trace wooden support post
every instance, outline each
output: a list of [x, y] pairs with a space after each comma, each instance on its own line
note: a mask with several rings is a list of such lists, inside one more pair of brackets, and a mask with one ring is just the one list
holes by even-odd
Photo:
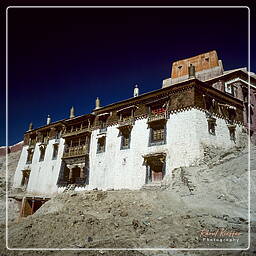
[[74, 169], [70, 168], [69, 176], [69, 180], [71, 180], [73, 175], [72, 174], [72, 170]]
[[80, 167], [80, 178], [83, 179], [84, 177], [84, 167]]
[[26, 198], [24, 197], [23, 196], [22, 200], [20, 212], [20, 217], [23, 217], [24, 213], [25, 202]]
[[32, 198], [32, 203], [31, 212], [31, 216], [34, 212], [34, 210], [35, 200], [36, 199]]

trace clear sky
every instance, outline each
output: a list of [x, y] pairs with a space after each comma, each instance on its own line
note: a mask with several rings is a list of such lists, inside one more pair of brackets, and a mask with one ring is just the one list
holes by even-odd
[[[9, 144], [11, 145], [23, 139], [23, 133], [27, 130], [29, 122], [33, 122], [35, 128], [45, 124], [47, 115], [51, 115], [53, 121], [68, 118], [70, 106], [75, 106], [76, 116], [91, 112], [95, 105], [95, 97], [100, 97], [103, 106], [121, 100], [132, 97], [134, 84], [139, 84], [140, 94], [161, 88], [162, 80], [170, 76], [172, 62], [212, 50], [216, 50], [220, 59], [222, 59], [225, 70], [248, 66], [247, 53], [248, 49], [247, 32], [247, 9], [215, 9], [211, 8], [201, 9], [178, 9], [174, 8], [156, 9], [40, 9], [9, 9], [8, 20], [8, 26], [9, 100]], [[2, 124], [1, 131], [0, 145], [5, 145], [5, 128]], [[251, 66], [254, 70], [256, 58], [252, 56]], [[1, 106], [4, 110], [5, 101], [1, 99]]]

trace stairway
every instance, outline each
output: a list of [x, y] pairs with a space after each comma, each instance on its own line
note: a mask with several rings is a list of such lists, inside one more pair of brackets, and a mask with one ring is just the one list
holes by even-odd
[[70, 184], [64, 189], [63, 193], [67, 192], [74, 191], [76, 187], [76, 184]]

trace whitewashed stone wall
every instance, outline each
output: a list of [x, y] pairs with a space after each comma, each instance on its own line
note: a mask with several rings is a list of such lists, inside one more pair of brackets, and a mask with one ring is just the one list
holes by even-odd
[[[173, 169], [182, 166], [188, 166], [196, 162], [199, 158], [203, 157], [204, 151], [204, 145], [226, 148], [226, 149], [235, 146], [234, 142], [230, 140], [229, 130], [224, 120], [217, 117], [216, 136], [208, 134], [208, 123], [204, 112], [194, 109], [171, 115], [167, 122], [167, 136], [165, 145], [153, 146], [148, 146], [149, 136], [149, 131], [147, 123], [147, 119], [137, 120], [131, 132], [131, 138], [130, 149], [120, 150], [121, 139], [118, 135], [119, 131], [116, 126], [108, 127], [106, 138], [106, 148], [105, 152], [97, 154], [97, 138], [99, 130], [94, 131], [92, 134], [90, 152], [90, 185], [86, 189], [91, 189], [95, 188], [102, 189], [119, 189], [123, 188], [134, 189], [138, 189], [145, 184], [146, 168], [143, 164], [143, 154], [166, 152], [166, 175], [171, 175]], [[237, 127], [236, 134], [241, 133], [242, 127]]]
[[30, 173], [29, 182], [27, 188], [27, 192], [31, 192], [39, 194], [51, 194], [56, 193], [58, 189], [56, 184], [61, 166], [61, 158], [63, 154], [64, 146], [64, 139], [60, 139], [59, 145], [58, 156], [56, 160], [52, 160], [53, 149], [53, 145], [55, 142], [54, 138], [53, 140], [50, 140], [46, 148], [45, 156], [44, 161], [39, 162], [40, 152], [39, 143], [36, 144], [32, 162], [31, 164], [26, 164], [27, 156], [27, 152], [28, 146], [24, 146], [22, 150], [21, 156], [16, 170], [14, 178], [14, 187], [20, 187], [22, 179], [22, 170], [28, 169], [32, 171]]
[[[148, 128], [147, 119], [136, 120], [135, 124], [131, 132], [131, 137], [130, 148], [120, 150], [121, 140], [117, 126], [108, 127], [106, 135], [106, 145], [105, 152], [97, 153], [97, 139], [99, 135], [99, 130], [93, 130], [91, 137], [90, 154], [89, 158], [90, 172], [89, 185], [84, 188], [78, 188], [75, 190], [110, 189], [139, 189], [145, 184], [146, 172], [146, 166], [142, 164], [144, 160], [142, 156], [151, 153], [166, 153], [166, 175], [171, 175], [173, 169], [182, 166], [189, 166], [196, 162], [199, 158], [203, 157], [205, 145], [228, 149], [236, 145], [230, 138], [229, 131], [224, 119], [216, 118], [216, 136], [208, 134], [208, 123], [204, 112], [192, 108], [192, 110], [171, 114], [166, 125], [166, 144], [162, 145], [148, 146], [150, 129]], [[22, 169], [31, 168], [30, 180], [27, 188], [28, 192], [43, 193], [49, 193], [62, 192], [64, 188], [57, 189], [56, 185], [61, 165], [61, 159], [64, 147], [64, 140], [61, 139], [57, 160], [51, 160], [54, 140], [50, 141], [46, 151], [45, 160], [39, 163], [39, 148], [37, 144], [32, 165], [26, 165], [27, 151], [27, 147], [24, 146], [14, 179], [14, 186], [19, 187], [22, 177]], [[237, 126], [236, 137], [242, 132], [242, 126]]]

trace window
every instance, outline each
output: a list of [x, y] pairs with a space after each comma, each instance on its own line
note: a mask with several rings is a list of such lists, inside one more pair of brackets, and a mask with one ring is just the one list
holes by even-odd
[[29, 179], [30, 174], [30, 170], [25, 170], [21, 171], [23, 172], [21, 184], [21, 186], [27, 187]]
[[230, 140], [231, 140], [235, 142], [236, 141], [235, 130], [236, 129], [236, 125], [228, 125], [229, 132], [230, 136]]
[[106, 120], [101, 120], [100, 125], [100, 127], [99, 132], [102, 133], [107, 131]]
[[41, 146], [40, 146], [39, 150], [40, 148], [40, 154], [39, 161], [44, 161], [45, 154], [46, 148], [47, 147]]
[[164, 128], [160, 128], [158, 129], [153, 129], [152, 132], [153, 137], [152, 140], [154, 142], [160, 141], [164, 140]]
[[34, 152], [34, 150], [35, 149], [32, 148], [28, 149], [28, 152], [26, 164], [28, 164], [32, 163], [33, 156]]
[[234, 95], [234, 88], [232, 84], [227, 82], [226, 84], [225, 82], [225, 92], [232, 95], [233, 97]]
[[43, 139], [42, 143], [47, 144], [48, 142], [48, 135], [43, 135]]
[[235, 130], [230, 130], [230, 140], [235, 141]]
[[105, 152], [106, 137], [105, 136], [103, 137], [98, 138], [97, 147], [97, 153], [100, 153]]
[[36, 143], [36, 138], [30, 138], [29, 142], [29, 146], [32, 147], [34, 147]]
[[150, 127], [150, 136], [149, 145], [158, 145], [165, 144], [166, 133], [165, 124], [161, 123], [157, 124], [154, 124], [154, 125]]
[[208, 130], [209, 134], [214, 135], [215, 135], [215, 133], [216, 119], [214, 118], [208, 118], [207, 122], [208, 120]]
[[58, 159], [57, 158], [58, 152], [58, 148], [59, 148], [58, 144], [54, 144], [53, 147], [53, 151], [52, 160]]
[[121, 138], [121, 149], [129, 149], [130, 147], [130, 133], [128, 134], [123, 134]]
[[151, 110], [151, 115], [159, 115], [164, 114], [166, 110], [164, 106], [160, 105], [159, 106], [155, 106], [150, 108]]
[[56, 132], [55, 139], [57, 142], [61, 137], [61, 130], [57, 130]]

